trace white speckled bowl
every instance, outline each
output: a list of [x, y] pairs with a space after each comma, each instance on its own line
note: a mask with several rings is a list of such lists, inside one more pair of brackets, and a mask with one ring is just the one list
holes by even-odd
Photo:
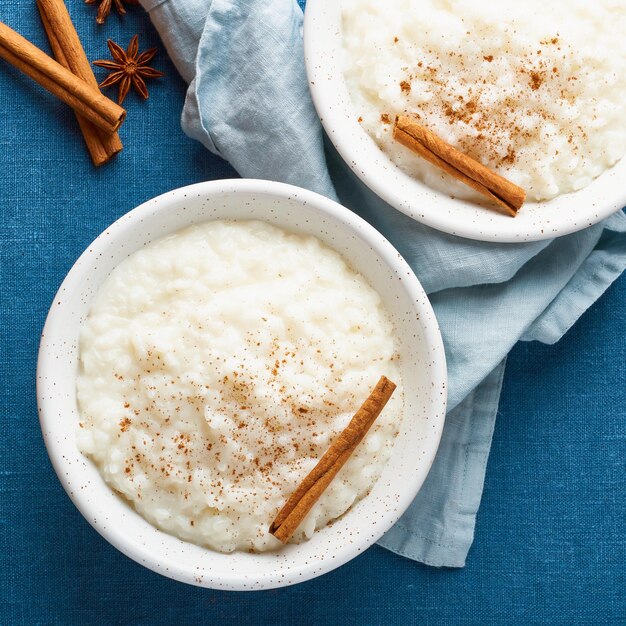
[[[432, 308], [415, 275], [394, 248], [370, 225], [337, 203], [309, 191], [284, 184], [252, 180], [227, 180], [203, 183], [175, 190], [144, 203], [114, 223], [89, 246], [65, 278], [50, 309], [41, 340], [37, 376], [37, 393], [42, 432], [54, 468], [68, 494], [89, 523], [112, 544], [135, 561], [162, 574], [184, 582], [218, 589], [245, 590], [277, 587], [304, 581], [336, 568], [364, 551], [395, 523], [419, 490], [435, 457], [444, 421], [446, 397], [446, 369], [442, 341]], [[108, 488], [94, 465], [78, 451], [75, 440], [78, 418], [75, 386], [78, 364], [78, 336], [94, 295], [113, 268], [140, 247], [192, 223], [221, 219], [260, 219], [291, 231], [314, 235], [345, 256], [382, 296], [396, 326], [406, 400], [405, 412], [391, 460], [370, 494], [330, 527], [317, 531], [311, 540], [300, 545], [289, 545], [277, 553], [252, 554], [246, 553], [220, 554], [178, 539], [154, 528]]]
[[304, 33], [306, 68], [313, 100], [322, 123], [331, 141], [346, 162], [360, 179], [378, 195], [392, 206], [414, 219], [444, 232], [477, 240], [507, 242], [521, 242], [548, 239], [580, 230], [598, 222], [626, 205], [626, 157], [584, 189], [544, 202], [527, 202], [515, 218], [464, 200], [454, 199], [405, 174], [383, 153], [358, 122], [343, 76], [342, 65], [342, 42], [341, 1], [307, 0]]

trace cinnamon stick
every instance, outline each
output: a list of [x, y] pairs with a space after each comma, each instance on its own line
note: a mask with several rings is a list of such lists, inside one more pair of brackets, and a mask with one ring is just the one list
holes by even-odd
[[[57, 61], [95, 89], [99, 89], [97, 82], [65, 4], [62, 0], [37, 0], [37, 4], [52, 50]], [[104, 164], [123, 148], [118, 133], [107, 133], [101, 130], [91, 122], [77, 112], [77, 120], [93, 162], [97, 166]]]
[[348, 425], [337, 438], [310, 473], [303, 480], [280, 511], [270, 526], [269, 532], [282, 542], [287, 543], [303, 520], [366, 434], [387, 403], [396, 388], [395, 384], [383, 375], [369, 396], [355, 414]]
[[526, 191], [469, 156], [458, 150], [408, 116], [398, 116], [395, 121], [393, 132], [393, 138], [425, 159], [493, 201], [510, 215], [514, 217], [525, 201]]
[[29, 76], [54, 95], [66, 103], [82, 116], [106, 132], [111, 133], [118, 129], [126, 114], [124, 109], [50, 57], [5, 24], [0, 21], [0, 56], [12, 65]]

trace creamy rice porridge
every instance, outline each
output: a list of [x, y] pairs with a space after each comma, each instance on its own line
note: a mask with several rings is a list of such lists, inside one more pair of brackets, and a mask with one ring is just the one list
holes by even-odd
[[357, 116], [368, 133], [400, 168], [434, 187], [456, 196], [469, 196], [474, 193], [391, 139], [394, 116], [405, 113], [419, 116], [419, 122], [456, 147], [524, 188], [531, 200], [546, 199], [582, 188], [626, 154], [626, 4], [623, 0], [524, 0], [501, 0], [496, 3], [480, 0], [342, 0], [345, 75]]
[[[315, 238], [295, 235], [261, 222], [214, 221], [188, 228], [135, 252], [114, 270], [97, 294], [81, 334], [77, 390], [81, 421], [78, 431], [78, 447], [96, 463], [106, 482], [152, 524], [180, 538], [221, 551], [275, 549], [281, 543], [267, 532], [273, 517], [362, 403], [382, 373], [401, 384], [392, 325], [377, 293], [335, 253]], [[301, 525], [293, 541], [300, 541], [342, 514], [371, 489], [390, 454], [404, 404], [400, 387], [368, 434]]]

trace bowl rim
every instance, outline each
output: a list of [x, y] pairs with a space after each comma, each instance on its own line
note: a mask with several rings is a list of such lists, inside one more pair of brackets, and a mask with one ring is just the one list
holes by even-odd
[[[422, 486], [431, 467], [438, 449], [444, 424], [447, 394], [447, 368], [442, 338], [430, 303], [418, 280], [404, 259], [376, 229], [360, 217], [334, 201], [311, 191], [287, 184], [255, 179], [225, 179], [199, 183], [175, 189], [148, 200], [119, 218], [103, 231], [83, 252], [66, 275], [54, 297], [42, 331], [37, 362], [37, 400], [40, 426], [50, 461], [64, 489], [83, 516], [98, 533], [125, 555], [151, 570], [182, 582], [216, 589], [235, 590], [251, 590], [250, 584], [243, 584], [237, 575], [221, 575], [219, 583], [198, 581], [191, 565], [186, 569], [164, 555], [159, 555], [133, 540], [111, 523], [102, 524], [94, 514], [87, 495], [81, 489], [73, 489], [65, 473], [65, 458], [59, 449], [61, 445], [48, 435], [48, 429], [56, 414], [55, 407], [58, 402], [52, 399], [49, 392], [55, 384], [54, 380], [55, 362], [47, 343], [53, 344], [54, 326], [58, 324], [61, 307], [55, 305], [68, 298], [64, 293], [73, 293], [75, 287], [97, 265], [100, 252], [115, 244], [116, 239], [138, 222], [148, 223], [151, 217], [158, 215], [192, 194], [211, 198], [227, 193], [253, 193], [259, 196], [279, 197], [285, 200], [294, 200], [312, 206], [317, 212], [342, 222], [371, 247], [376, 255], [392, 269], [401, 269], [406, 279], [402, 284], [414, 306], [429, 314], [419, 316], [426, 347], [432, 355], [432, 382], [443, 392], [429, 400], [429, 414], [433, 416], [435, 432], [431, 433], [432, 445], [422, 457], [424, 472], [420, 480], [413, 479], [410, 489], [404, 492], [399, 512], [389, 517], [394, 517], [389, 527], [399, 519]], [[326, 559], [323, 564], [312, 563], [293, 572], [301, 574], [299, 579], [286, 582], [271, 580], [269, 576], [256, 580], [252, 589], [269, 589], [305, 581], [335, 569], [355, 557], [378, 540], [385, 533], [384, 528], [376, 535], [368, 535], [351, 545], [332, 561]], [[155, 241], [164, 235], [155, 233], [149, 241]]]
[[620, 183], [626, 176], [626, 155], [579, 191], [560, 195], [548, 201], [526, 202], [515, 218], [458, 198], [454, 199], [403, 172], [377, 145], [357, 121], [342, 73], [341, 38], [341, 0], [331, 4], [324, 0], [308, 0], [305, 11], [303, 36], [306, 73], [313, 102], [327, 136], [341, 157], [359, 179], [386, 203], [419, 222], [443, 232], [474, 240], [504, 243], [518, 243], [546, 240], [576, 232], [598, 223], [626, 206], [626, 188]]

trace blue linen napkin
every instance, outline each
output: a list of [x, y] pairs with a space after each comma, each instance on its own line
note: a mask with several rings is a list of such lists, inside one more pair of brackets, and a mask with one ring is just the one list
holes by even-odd
[[449, 372], [449, 411], [437, 458], [421, 491], [402, 519], [379, 541], [385, 548], [430, 565], [462, 567], [472, 542], [497, 409], [507, 353], [519, 339], [555, 343], [626, 267], [626, 216], [620, 211], [600, 224], [556, 240], [512, 245], [476, 242], [440, 233], [416, 222], [385, 204], [363, 185], [328, 144], [324, 152], [323, 133], [309, 95], [303, 60], [302, 10], [294, 0], [142, 0], [183, 78], [190, 84], [182, 115], [183, 130], [231, 163], [241, 176], [277, 180], [303, 186], [341, 202], [377, 227], [404, 255], [430, 296], [443, 335]]

